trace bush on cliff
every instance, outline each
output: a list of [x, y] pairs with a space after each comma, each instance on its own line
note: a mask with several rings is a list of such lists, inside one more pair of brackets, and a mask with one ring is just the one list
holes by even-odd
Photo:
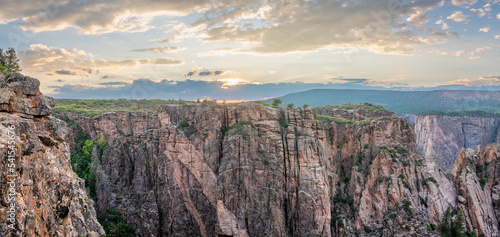
[[7, 76], [11, 74], [12, 73], [21, 71], [21, 69], [18, 63], [20, 61], [18, 60], [16, 51], [12, 48], [7, 49], [9, 50], [4, 51], [4, 50], [0, 48], [0, 72], [5, 74]]

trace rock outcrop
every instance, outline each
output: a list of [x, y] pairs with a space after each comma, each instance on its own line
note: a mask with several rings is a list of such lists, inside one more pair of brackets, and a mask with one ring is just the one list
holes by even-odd
[[39, 91], [39, 80], [15, 73], [4, 79], [0, 79], [0, 183], [0, 232], [2, 236], [102, 236], [106, 233], [97, 221], [92, 201], [88, 198], [83, 181], [75, 176], [70, 165], [70, 148], [67, 142], [68, 130], [66, 123], [51, 116], [53, 102], [52, 98], [44, 96]]
[[[497, 232], [492, 214], [496, 216], [495, 199], [488, 202], [485, 193], [478, 197], [474, 196], [481, 188], [480, 184], [468, 183], [467, 173], [447, 174], [439, 170], [434, 158], [423, 159], [415, 153], [416, 141], [412, 128], [404, 119], [391, 117], [373, 119], [366, 123], [337, 125], [322, 123], [314, 119], [312, 110], [272, 108], [253, 103], [229, 104], [200, 103], [188, 105], [161, 105], [153, 115], [143, 112], [126, 112], [106, 113], [90, 118], [68, 112], [57, 115], [77, 123], [96, 140], [104, 136], [109, 144], [97, 165], [97, 179], [98, 213], [103, 214], [109, 209], [119, 210], [139, 236], [349, 236], [357, 234], [383, 236], [439, 236], [437, 230], [447, 209], [466, 212], [466, 221], [463, 230], [475, 230], [482, 236], [494, 236]], [[481, 198], [483, 207], [471, 204]], [[457, 162], [457, 169], [464, 169], [464, 163]]]
[[479, 145], [484, 147], [490, 143], [500, 143], [500, 118], [474, 117], [456, 117], [437, 115], [430, 115], [426, 116], [418, 116], [415, 121], [415, 132], [417, 139], [417, 149], [424, 157], [435, 157], [440, 168], [444, 170], [451, 170], [456, 159], [462, 148], [475, 148]]
[[475, 152], [473, 149], [462, 149], [456, 161], [453, 171], [453, 175], [456, 181], [459, 198], [458, 207], [465, 211], [467, 225], [476, 228], [479, 236], [500, 236], [499, 228], [500, 208], [500, 187], [499, 183], [500, 179], [500, 144], [489, 144], [484, 150], [480, 145]]

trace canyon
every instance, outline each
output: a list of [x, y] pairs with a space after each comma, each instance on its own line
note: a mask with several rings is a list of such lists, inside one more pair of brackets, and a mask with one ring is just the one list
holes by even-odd
[[[440, 236], [441, 231], [459, 231], [474, 236], [499, 236], [498, 221], [500, 217], [500, 144], [490, 144], [469, 149], [460, 149], [451, 172], [441, 172], [435, 158], [418, 155], [418, 140], [410, 123], [389, 113], [383, 116], [362, 112], [351, 123], [320, 122], [312, 109], [296, 109], [276, 108], [255, 103], [219, 104], [208, 101], [201, 103], [160, 105], [154, 113], [137, 111], [104, 113], [93, 117], [67, 112], [52, 114], [52, 98], [41, 96], [36, 79], [14, 74], [1, 81], [0, 113], [2, 134], [12, 124], [16, 125], [18, 152], [16, 167], [20, 174], [18, 223], [14, 231], [7, 230], [5, 219], [1, 219], [1, 231], [9, 236], [104, 236], [104, 230], [96, 219], [111, 210], [120, 212], [127, 224], [133, 228], [136, 236], [428, 236]], [[82, 133], [88, 133], [93, 142], [92, 167], [96, 172], [95, 201], [89, 198], [84, 182], [73, 173], [70, 163], [70, 151], [78, 148], [75, 139]], [[0, 212], [6, 213], [7, 173], [5, 159], [8, 141], [3, 136], [0, 140], [2, 182]], [[100, 155], [97, 143], [104, 138], [108, 145]]]
[[444, 170], [451, 170], [462, 148], [475, 148], [480, 144], [483, 148], [490, 143], [500, 143], [500, 118], [496, 117], [453, 116], [439, 115], [426, 115], [422, 116], [416, 116], [415, 121], [415, 132], [417, 139], [417, 149], [423, 156], [436, 158], [438, 162], [439, 167]]

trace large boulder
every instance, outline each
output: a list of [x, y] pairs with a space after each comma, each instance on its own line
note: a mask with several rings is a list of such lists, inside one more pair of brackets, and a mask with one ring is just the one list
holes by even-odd
[[17, 73], [10, 74], [6, 79], [2, 72], [0, 75], [0, 111], [3, 111], [11, 113], [20, 113], [23, 117], [44, 116], [49, 116], [52, 112], [52, 108], [54, 105], [53, 98], [42, 95], [39, 89], [40, 81], [36, 79]]

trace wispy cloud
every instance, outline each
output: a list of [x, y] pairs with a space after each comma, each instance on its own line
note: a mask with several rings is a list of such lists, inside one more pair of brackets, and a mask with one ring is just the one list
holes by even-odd
[[480, 86], [484, 87], [485, 86], [500, 86], [500, 76], [485, 76], [487, 77], [482, 77], [475, 79], [471, 79], [465, 78], [467, 79], [461, 79], [453, 81], [445, 84], [447, 85], [460, 85], [476, 87]]
[[166, 53], [179, 51], [181, 49], [178, 47], [162, 46], [164, 47], [156, 47], [148, 48], [138, 49], [130, 50], [133, 52], [153, 52]]
[[27, 50], [20, 53], [19, 56], [21, 60], [21, 66], [31, 73], [45, 73], [49, 75], [88, 75], [92, 73], [99, 73], [102, 68], [115, 68], [134, 67], [144, 65], [168, 65], [172, 66], [176, 65], [180, 65], [184, 63], [182, 60], [164, 57], [153, 59], [140, 59], [114, 60], [96, 59], [93, 55], [82, 50], [51, 47], [39, 44], [35, 44], [30, 46]]

